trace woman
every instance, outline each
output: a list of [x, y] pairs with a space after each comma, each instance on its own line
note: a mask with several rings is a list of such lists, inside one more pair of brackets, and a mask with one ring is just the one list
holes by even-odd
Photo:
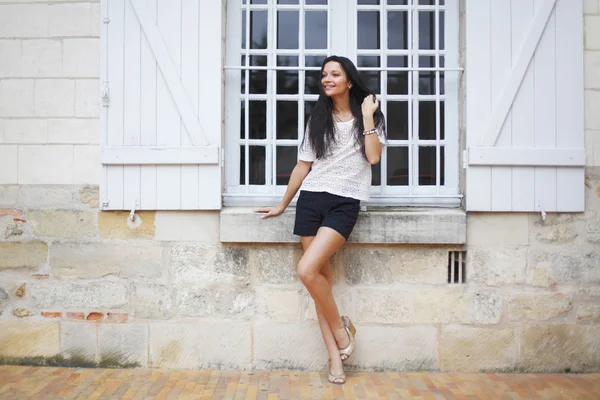
[[360, 201], [369, 199], [371, 180], [371, 166], [379, 162], [385, 138], [385, 122], [377, 100], [365, 86], [356, 68], [350, 60], [344, 57], [330, 56], [322, 63], [320, 95], [309, 119], [305, 136], [299, 150], [299, 160], [292, 173], [282, 201], [275, 207], [256, 210], [267, 213], [261, 218], [268, 218], [282, 214], [300, 188], [300, 193], [297, 204], [294, 234], [300, 236], [304, 253], [297, 267], [298, 276], [314, 300], [320, 328], [330, 358], [329, 382], [342, 384], [346, 381], [342, 362], [350, 357], [355, 347], [355, 329], [349, 318], [340, 315], [332, 294], [332, 275], [330, 259], [347, 240], [356, 222], [360, 207]]

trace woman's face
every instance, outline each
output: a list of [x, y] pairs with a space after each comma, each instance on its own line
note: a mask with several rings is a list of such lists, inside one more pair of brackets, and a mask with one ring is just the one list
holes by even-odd
[[335, 61], [330, 61], [324, 66], [322, 74], [321, 81], [323, 87], [326, 95], [330, 97], [335, 97], [344, 94], [349, 91], [351, 84], [348, 80], [346, 74], [340, 64]]

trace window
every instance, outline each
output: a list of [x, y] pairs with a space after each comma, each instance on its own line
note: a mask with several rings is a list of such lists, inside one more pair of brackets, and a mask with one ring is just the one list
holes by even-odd
[[459, 205], [458, 174], [458, 6], [456, 0], [228, 0], [228, 15], [226, 77], [226, 181], [224, 199], [226, 205], [251, 205], [272, 203], [282, 196], [297, 158], [297, 147], [302, 139], [307, 118], [318, 97], [320, 81], [319, 72], [322, 59], [332, 54], [347, 56], [354, 61], [369, 87], [378, 94], [386, 120], [389, 143], [384, 149], [380, 163], [373, 168], [371, 204], [392, 205]]

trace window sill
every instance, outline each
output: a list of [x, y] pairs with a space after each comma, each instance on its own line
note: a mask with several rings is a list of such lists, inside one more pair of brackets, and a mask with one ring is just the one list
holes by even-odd
[[[387, 209], [374, 209], [360, 213], [357, 223], [348, 241], [350, 243], [389, 244], [466, 244], [466, 214], [463, 210], [453, 209]], [[300, 238], [292, 234], [295, 215], [295, 208], [289, 208], [280, 216], [264, 220], [260, 219], [260, 214], [254, 213], [252, 208], [244, 207], [226, 207], [221, 210], [220, 217], [220, 241], [226, 243], [298, 243]]]

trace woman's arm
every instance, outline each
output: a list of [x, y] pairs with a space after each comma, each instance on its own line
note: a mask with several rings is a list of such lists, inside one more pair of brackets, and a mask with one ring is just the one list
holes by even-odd
[[[365, 135], [365, 149], [367, 160], [373, 165], [379, 163], [382, 151], [382, 147], [377, 134], [373, 133], [374, 134]], [[364, 98], [362, 105], [363, 120], [364, 130], [367, 131], [374, 128], [374, 118], [373, 116], [379, 105], [378, 101], [373, 94]]]
[[263, 219], [282, 214], [294, 197], [299, 189], [303, 181], [309, 172], [312, 164], [312, 162], [310, 162], [299, 160], [294, 168], [292, 172], [284, 195], [278, 206], [268, 208], [256, 209], [255, 212], [262, 212], [267, 213], [261, 217]]

